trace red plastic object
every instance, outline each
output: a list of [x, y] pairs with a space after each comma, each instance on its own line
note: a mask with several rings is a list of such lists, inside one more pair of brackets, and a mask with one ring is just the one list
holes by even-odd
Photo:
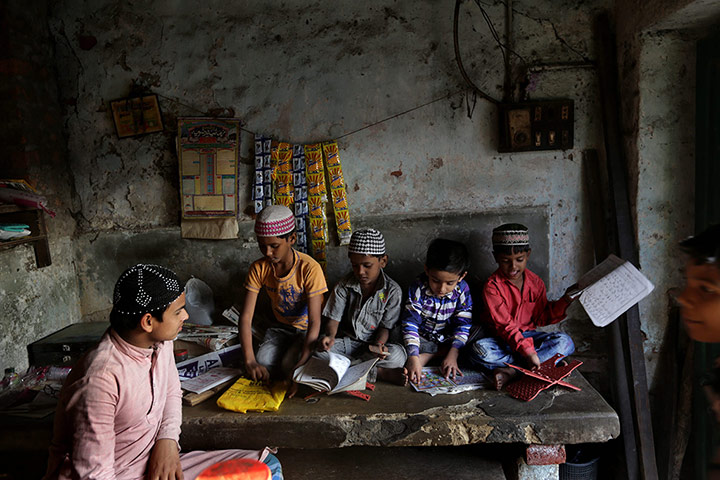
[[507, 385], [506, 389], [512, 397], [527, 401], [534, 399], [540, 392], [554, 385], [559, 385], [567, 387], [577, 391], [581, 389], [562, 380], [583, 363], [575, 360], [564, 366], [555, 366], [555, 363], [563, 357], [557, 353], [556, 355], [542, 363], [537, 370], [530, 370], [511, 364], [505, 364], [525, 374], [519, 379]]
[[265, 463], [256, 460], [240, 458], [224, 461], [207, 468], [200, 475], [196, 477], [196, 480], [271, 480], [271, 472], [269, 468]]
[[368, 382], [366, 382], [366, 389], [368, 389], [372, 391], [374, 391], [375, 387], [375, 385]]
[[371, 399], [370, 395], [360, 392], [362, 391], [352, 390], [348, 390], [344, 392], [350, 395], [354, 396], [363, 400], [368, 401]]

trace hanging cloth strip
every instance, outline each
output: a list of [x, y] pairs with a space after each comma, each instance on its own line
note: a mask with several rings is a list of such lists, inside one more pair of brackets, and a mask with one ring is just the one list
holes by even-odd
[[254, 210], [257, 215], [265, 206], [272, 205], [272, 182], [271, 159], [271, 139], [260, 134], [255, 134], [255, 178], [252, 199], [254, 203]]
[[304, 145], [306, 166], [306, 174], [308, 189], [308, 209], [310, 253], [325, 271], [326, 262], [327, 224], [325, 210], [325, 205], [327, 201], [327, 192], [325, 182], [325, 174], [323, 164], [323, 157], [321, 143]]
[[325, 158], [335, 219], [336, 223], [336, 227], [340, 245], [349, 245], [352, 234], [352, 230], [349, 213], [349, 208], [346, 189], [341, 165], [339, 155], [338, 146], [336, 141], [323, 143], [323, 151]]
[[281, 205], [292, 208], [294, 197], [294, 191], [292, 169], [292, 147], [289, 143], [283, 142], [279, 142], [277, 150], [277, 164], [275, 169], [274, 184], [274, 189], [275, 199], [274, 204]]
[[308, 213], [308, 198], [305, 159], [304, 149], [302, 145], [294, 145], [292, 162], [294, 193], [294, 212], [296, 220], [297, 237], [296, 248], [303, 253], [308, 253], [307, 221]]

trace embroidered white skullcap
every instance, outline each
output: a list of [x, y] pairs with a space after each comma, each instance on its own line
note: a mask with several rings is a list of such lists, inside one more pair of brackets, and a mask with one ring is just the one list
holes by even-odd
[[528, 228], [523, 225], [515, 223], [509, 223], [493, 229], [492, 236], [492, 242], [493, 246], [525, 246], [529, 245], [529, 235]]

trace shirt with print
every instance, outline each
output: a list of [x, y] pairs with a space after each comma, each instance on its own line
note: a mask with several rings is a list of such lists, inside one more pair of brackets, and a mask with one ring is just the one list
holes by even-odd
[[382, 271], [378, 280], [382, 282], [375, 292], [363, 303], [361, 286], [352, 272], [347, 275], [335, 285], [324, 308], [323, 315], [332, 320], [341, 322], [342, 332], [349, 337], [366, 342], [371, 342], [377, 328], [381, 326], [390, 330], [396, 325], [400, 315], [402, 296], [402, 291], [398, 284]]
[[483, 316], [483, 321], [493, 329], [496, 336], [503, 340], [515, 351], [527, 356], [536, 353], [532, 339], [523, 337], [522, 332], [537, 329], [535, 328], [560, 322], [565, 318], [567, 308], [570, 304], [563, 298], [550, 302], [547, 298], [545, 285], [541, 278], [528, 269], [523, 272], [524, 278], [522, 292], [497, 269], [488, 279], [483, 289], [483, 296], [486, 307]]
[[276, 277], [270, 260], [264, 257], [254, 262], [250, 267], [244, 288], [257, 294], [264, 286], [270, 298], [274, 316], [280, 322], [291, 326], [299, 330], [306, 330], [308, 323], [308, 299], [327, 292], [327, 284], [321, 268], [317, 261], [308, 255], [293, 249], [293, 264], [288, 274], [281, 278]]
[[459, 349], [465, 345], [472, 323], [472, 300], [468, 284], [463, 280], [459, 281], [452, 291], [442, 297], [435, 296], [429, 286], [427, 276], [423, 273], [410, 287], [408, 291], [408, 298], [402, 318], [403, 336], [408, 356], [419, 356], [420, 336], [438, 343], [443, 343], [452, 338], [452, 346]]

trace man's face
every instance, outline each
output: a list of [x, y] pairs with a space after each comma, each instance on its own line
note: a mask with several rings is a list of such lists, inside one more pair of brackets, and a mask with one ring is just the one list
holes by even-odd
[[175, 339], [180, 332], [182, 328], [184, 321], [188, 319], [188, 314], [185, 308], [185, 295], [183, 292], [178, 298], [169, 305], [163, 313], [161, 322], [152, 317], [153, 326], [152, 335], [154, 341], [158, 342], [171, 340]]
[[267, 258], [274, 264], [275, 264], [292, 257], [291, 249], [296, 239], [296, 234], [294, 233], [286, 239], [278, 237], [257, 237], [258, 245], [261, 252]]
[[715, 264], [697, 264], [691, 258], [686, 264], [686, 286], [678, 298], [681, 308], [681, 315], [689, 336], [694, 340], [702, 342], [713, 343], [720, 343], [720, 268]]
[[465, 277], [466, 273], [459, 274], [441, 270], [433, 269], [429, 269], [425, 266], [425, 272], [428, 278], [428, 284], [434, 296], [439, 297], [443, 297], [450, 293], [461, 280]]
[[522, 278], [523, 273], [526, 268], [528, 260], [530, 255], [530, 251], [526, 252], [521, 252], [513, 254], [495, 254], [495, 259], [498, 264], [500, 272], [504, 277], [511, 281], [516, 281]]
[[356, 280], [364, 287], [374, 287], [380, 274], [382, 268], [386, 267], [387, 261], [387, 257], [386, 255], [380, 258], [372, 255], [364, 255], [355, 253], [351, 253], [348, 255]]

